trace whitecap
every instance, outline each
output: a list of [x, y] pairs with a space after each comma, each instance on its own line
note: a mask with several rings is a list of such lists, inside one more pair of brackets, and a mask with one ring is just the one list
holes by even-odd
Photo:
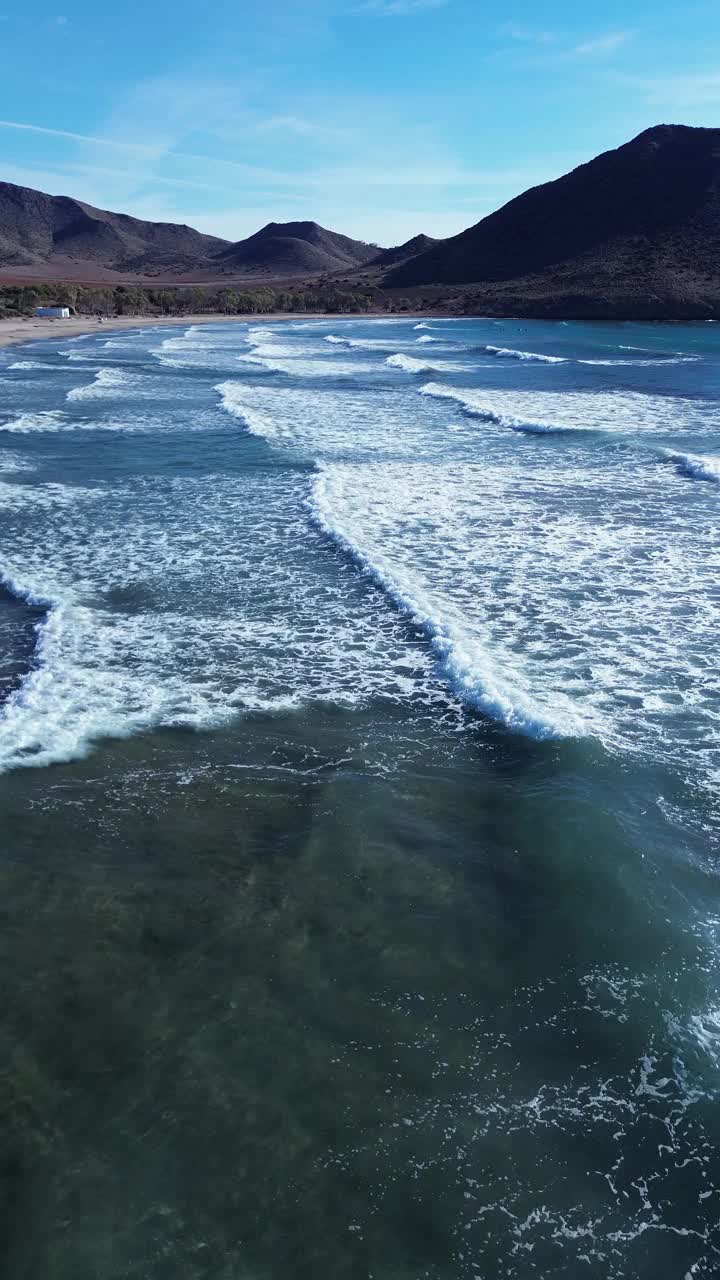
[[524, 362], [534, 362], [552, 364], [568, 363], [565, 357], [554, 356], [500, 347], [488, 344], [483, 348], [487, 353], [502, 359], [512, 359]]
[[414, 375], [428, 373], [450, 373], [463, 371], [467, 366], [454, 362], [438, 360], [434, 361], [417, 359], [402, 353], [396, 353], [386, 359], [385, 363], [389, 366]]
[[700, 455], [665, 449], [661, 452], [666, 458], [674, 463], [680, 473], [694, 479], [720, 484], [720, 457], [708, 455]]
[[56, 410], [35, 411], [25, 411], [15, 418], [0, 425], [0, 431], [22, 434], [37, 432], [55, 432], [65, 430], [67, 426], [67, 420], [64, 412]]
[[68, 401], [77, 401], [112, 398], [118, 396], [136, 392], [142, 388], [143, 380], [142, 376], [121, 369], [101, 367], [96, 374], [92, 383], [72, 389], [68, 392], [66, 397]]
[[28, 371], [42, 369], [57, 369], [57, 366], [50, 363], [30, 360], [15, 361], [7, 367], [11, 370], [23, 370]]

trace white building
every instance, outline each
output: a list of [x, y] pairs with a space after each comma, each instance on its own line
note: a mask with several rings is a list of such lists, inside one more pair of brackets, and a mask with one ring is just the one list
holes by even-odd
[[69, 307], [63, 306], [43, 306], [35, 308], [34, 314], [39, 317], [54, 318], [70, 318], [70, 311]]

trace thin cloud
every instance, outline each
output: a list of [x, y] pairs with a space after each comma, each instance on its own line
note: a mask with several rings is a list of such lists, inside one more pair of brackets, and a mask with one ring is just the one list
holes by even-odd
[[87, 144], [97, 145], [141, 154], [155, 160], [186, 160], [216, 168], [221, 167], [233, 170], [247, 178], [272, 184], [283, 184], [297, 180], [297, 175], [274, 172], [254, 166], [217, 157], [175, 150], [169, 147], [153, 146], [112, 138], [88, 135], [21, 122], [15, 122], [0, 120], [0, 128], [16, 130]]
[[411, 16], [421, 12], [440, 8], [448, 4], [450, 0], [365, 0], [365, 2], [357, 7], [354, 12], [358, 14], [363, 14], [389, 17], [390, 16]]
[[[511, 23], [499, 28], [499, 34], [513, 41], [513, 45], [507, 45], [486, 55], [486, 61], [511, 58], [515, 66], [548, 67], [562, 63], [608, 57], [620, 49], [632, 39], [633, 33], [629, 31], [611, 31], [581, 40], [576, 37], [574, 43], [571, 33], [557, 33], [547, 30], [539, 30]], [[517, 46], [526, 46], [522, 51]]]
[[519, 42], [545, 45], [557, 42], [559, 37], [556, 33], [545, 30], [537, 30], [514, 23], [505, 23], [499, 30], [499, 34]]
[[[211, 175], [218, 168], [230, 170], [244, 179], [267, 187], [301, 189], [325, 188], [329, 185], [361, 190], [368, 187], [403, 188], [453, 188], [502, 185], [508, 182], [527, 185], [544, 178], [533, 178], [534, 171], [524, 169], [472, 170], [451, 161], [442, 162], [436, 156], [419, 163], [385, 161], [384, 165], [356, 163], [350, 166], [327, 167], [287, 171], [276, 171], [211, 156], [159, 147], [53, 129], [44, 126], [0, 120], [0, 128], [15, 129], [57, 138], [139, 153], [156, 162], [190, 161], [204, 166]], [[138, 181], [161, 181], [154, 171], [137, 171]]]
[[273, 117], [257, 122], [255, 128], [258, 133], [267, 134], [288, 135], [318, 140], [330, 139], [337, 140], [346, 136], [343, 131], [299, 117], [291, 115]]
[[0, 128], [10, 129], [54, 137], [85, 143], [97, 144], [157, 156], [162, 153], [160, 149], [142, 144], [132, 143], [56, 129], [22, 122], [14, 122], [0, 119]]
[[630, 40], [630, 32], [613, 32], [586, 41], [576, 45], [571, 51], [571, 55], [579, 57], [589, 57], [599, 54], [612, 53]]

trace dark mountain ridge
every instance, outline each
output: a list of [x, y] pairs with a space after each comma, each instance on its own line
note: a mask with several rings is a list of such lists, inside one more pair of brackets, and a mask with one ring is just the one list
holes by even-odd
[[69, 197], [51, 195], [0, 181], [0, 266], [17, 268], [79, 262], [121, 272], [154, 273], [159, 270], [181, 272], [195, 269], [210, 260], [227, 242], [183, 225], [151, 222], [99, 209]]
[[109, 274], [150, 278], [160, 275], [172, 277], [264, 274], [272, 278], [311, 276], [355, 269], [377, 256], [379, 248], [330, 231], [313, 222], [271, 223], [250, 237], [235, 243], [201, 233], [186, 225], [152, 222], [100, 209], [70, 197], [51, 195], [0, 181], [0, 272], [18, 277], [25, 270], [30, 278], [60, 278], [66, 275], [104, 278]]
[[241, 274], [261, 271], [279, 275], [309, 275], [353, 269], [375, 258], [378, 252], [377, 247], [328, 230], [311, 221], [284, 223], [270, 223], [248, 238], [230, 245], [220, 251], [216, 260], [224, 268]]
[[432, 284], [484, 284], [498, 297], [503, 291], [495, 286], [515, 284], [515, 294], [539, 289], [582, 292], [589, 290], [668, 299], [678, 294], [720, 295], [718, 256], [720, 249], [720, 130], [663, 125], [649, 129], [618, 149], [603, 154], [561, 178], [529, 190], [466, 231], [441, 243], [385, 275], [385, 284], [393, 288]]
[[373, 258], [371, 265], [383, 268], [395, 267], [429, 250], [442, 242], [434, 238], [421, 233], [404, 243], [382, 251]]
[[232, 243], [181, 225], [151, 222], [102, 210], [69, 197], [58, 197], [0, 182], [0, 279], [19, 281], [81, 280], [86, 283], [160, 281], [165, 284], [274, 283], [323, 280], [370, 291], [403, 305], [457, 312], [588, 318], [720, 318], [720, 129], [659, 125], [554, 181], [529, 190], [459, 235], [438, 242], [422, 235], [387, 250], [337, 234], [312, 222], [271, 223], [246, 239]]

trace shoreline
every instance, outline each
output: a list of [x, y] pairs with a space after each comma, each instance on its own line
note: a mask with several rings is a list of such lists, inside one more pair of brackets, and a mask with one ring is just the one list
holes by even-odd
[[[40, 317], [29, 317], [22, 319], [0, 319], [0, 348], [51, 338], [73, 337], [93, 333], [109, 333], [122, 330], [181, 325], [189, 326], [212, 323], [241, 323], [248, 324], [304, 320], [324, 320], [331, 321], [356, 318], [373, 319], [386, 319], [390, 314], [386, 312], [370, 313], [363, 312], [341, 313], [282, 312], [247, 315], [233, 315], [220, 313], [178, 316], [120, 316], [98, 322], [97, 317], [71, 317], [65, 320]], [[391, 318], [404, 319], [432, 318], [423, 313], [404, 312]]]

